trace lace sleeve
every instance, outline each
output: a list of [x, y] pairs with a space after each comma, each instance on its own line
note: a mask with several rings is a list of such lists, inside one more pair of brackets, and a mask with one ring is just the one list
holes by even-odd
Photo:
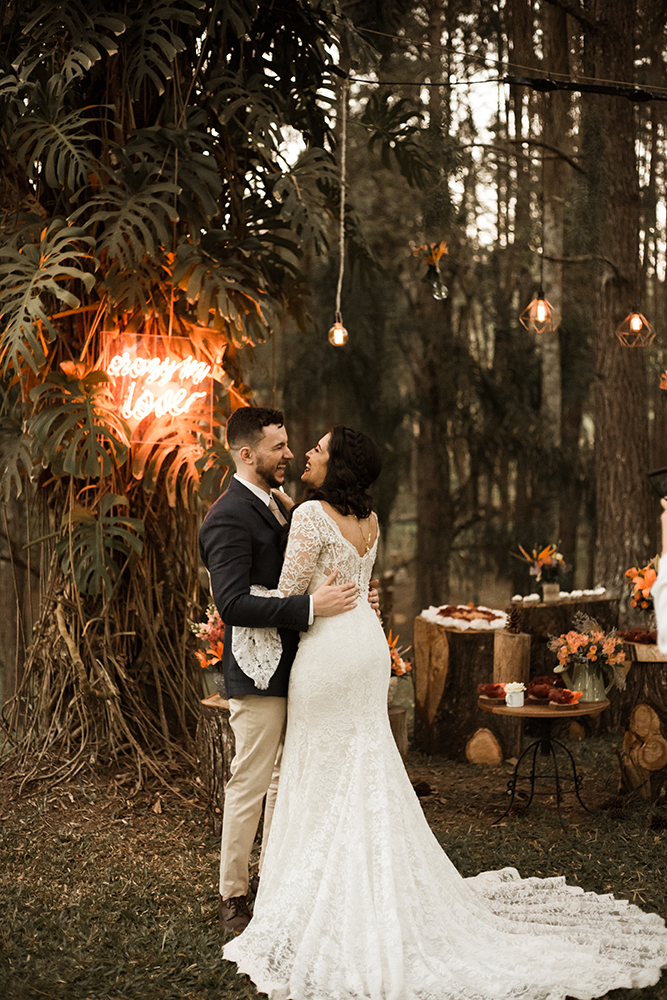
[[316, 521], [315, 500], [300, 506], [295, 512], [292, 519], [282, 572], [278, 586], [279, 591], [285, 596], [300, 595], [305, 594], [316, 567], [323, 541], [321, 532]]

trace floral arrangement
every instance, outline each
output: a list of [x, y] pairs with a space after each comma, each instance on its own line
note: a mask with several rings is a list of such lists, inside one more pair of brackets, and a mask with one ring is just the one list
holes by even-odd
[[554, 669], [554, 673], [566, 673], [568, 666], [577, 662], [586, 666], [591, 672], [600, 674], [606, 673], [612, 676], [618, 686], [622, 686], [622, 681], [616, 669], [625, 661], [624, 640], [614, 632], [605, 633], [596, 621], [579, 612], [574, 619], [576, 628], [549, 641], [549, 648], [557, 654], [558, 664]]
[[664, 371], [661, 375], [659, 386], [660, 390], [667, 393], [667, 371]]
[[398, 643], [399, 635], [393, 637], [391, 629], [387, 638], [391, 660], [391, 676], [399, 677], [411, 672], [411, 663], [404, 658], [410, 647], [402, 649], [398, 649]]
[[657, 577], [657, 571], [659, 558], [657, 554], [647, 565], [641, 568], [637, 566], [630, 567], [624, 574], [628, 579], [627, 585], [631, 592], [631, 606], [646, 611], [652, 611], [654, 607], [650, 592]]
[[550, 544], [540, 550], [535, 546], [530, 554], [519, 544], [521, 555], [510, 553], [517, 558], [526, 562], [530, 565], [529, 573], [537, 578], [537, 582], [555, 582], [559, 572], [566, 567], [563, 557], [554, 544]]
[[197, 650], [195, 654], [202, 668], [206, 668], [222, 659], [223, 649], [224, 624], [221, 619], [213, 601], [209, 601], [206, 614], [207, 618], [206, 622], [195, 622], [188, 620], [188, 627], [207, 648]]

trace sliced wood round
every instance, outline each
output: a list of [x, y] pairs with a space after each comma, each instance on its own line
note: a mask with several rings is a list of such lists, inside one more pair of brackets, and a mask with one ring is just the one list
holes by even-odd
[[479, 728], [467, 742], [466, 747], [466, 758], [470, 763], [494, 766], [503, 762], [503, 755], [501, 746], [492, 732], [486, 728]]

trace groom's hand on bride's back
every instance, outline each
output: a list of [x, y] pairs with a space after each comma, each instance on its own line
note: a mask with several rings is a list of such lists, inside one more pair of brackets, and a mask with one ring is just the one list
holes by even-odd
[[336, 585], [335, 580], [338, 575], [338, 570], [334, 570], [329, 576], [316, 590], [313, 594], [313, 610], [314, 616], [328, 617], [352, 610], [356, 606], [358, 595], [358, 588], [356, 584], [352, 583]]

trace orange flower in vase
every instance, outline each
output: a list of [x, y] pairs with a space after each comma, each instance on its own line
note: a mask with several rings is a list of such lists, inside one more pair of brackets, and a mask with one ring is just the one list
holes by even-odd
[[393, 637], [391, 629], [387, 638], [391, 660], [391, 677], [398, 677], [403, 676], [407, 673], [411, 672], [411, 663], [404, 658], [410, 647], [402, 649], [398, 649], [398, 642], [399, 636]]
[[627, 585], [631, 592], [630, 606], [649, 612], [655, 610], [650, 591], [657, 578], [657, 571], [659, 556], [656, 555], [645, 567], [632, 566], [626, 571], [625, 575], [628, 579]]

